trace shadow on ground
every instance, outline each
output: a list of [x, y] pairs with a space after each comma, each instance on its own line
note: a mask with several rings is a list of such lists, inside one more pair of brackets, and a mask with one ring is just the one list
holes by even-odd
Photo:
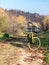
[[24, 48], [26, 46], [27, 48], [27, 44], [22, 43], [24, 44], [19, 43], [21, 44], [17, 43], [9, 43], [13, 46]]
[[18, 42], [23, 43], [27, 43], [27, 39], [23, 38], [11, 38], [5, 41], [10, 42]]

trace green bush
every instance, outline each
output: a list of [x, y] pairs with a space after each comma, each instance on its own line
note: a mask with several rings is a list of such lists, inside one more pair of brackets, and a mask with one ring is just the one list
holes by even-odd
[[48, 65], [49, 65], [49, 52], [48, 52], [44, 55], [46, 56], [45, 60], [47, 64]]
[[7, 40], [9, 38], [9, 34], [7, 33], [6, 32], [3, 36], [3, 40]]
[[9, 34], [7, 33], [6, 32], [3, 36], [3, 37], [8, 38], [9, 38]]

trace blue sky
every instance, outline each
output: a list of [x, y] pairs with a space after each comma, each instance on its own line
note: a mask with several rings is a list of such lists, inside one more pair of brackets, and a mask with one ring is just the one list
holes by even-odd
[[0, 0], [0, 7], [8, 9], [16, 9], [21, 10], [27, 12], [25, 11], [33, 13], [38, 13], [42, 15], [49, 15], [49, 0]]

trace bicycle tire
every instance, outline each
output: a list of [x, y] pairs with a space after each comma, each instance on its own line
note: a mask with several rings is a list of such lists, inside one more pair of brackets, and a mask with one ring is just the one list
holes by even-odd
[[[36, 47], [36, 46], [33, 48], [33, 46], [32, 45], [35, 45], [35, 43], [32, 43], [32, 45], [31, 45], [31, 43], [28, 43], [28, 46], [30, 50], [38, 50], [40, 48], [41, 45], [41, 42], [40, 39], [38, 37], [33, 37], [34, 41], [36, 41], [37, 40], [38, 42], [36, 44], [38, 43], [38, 46]], [[35, 40], [35, 39], [37, 39]], [[32, 47], [31, 47], [32, 46]]]

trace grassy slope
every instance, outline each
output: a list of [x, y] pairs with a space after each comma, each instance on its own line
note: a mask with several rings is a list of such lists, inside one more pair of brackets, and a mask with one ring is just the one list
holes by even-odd
[[49, 30], [45, 32], [40, 35], [39, 37], [41, 41], [42, 46], [47, 47], [49, 46]]
[[45, 60], [47, 64], [48, 65], [49, 65], [49, 29], [48, 31], [44, 32], [40, 37], [42, 43], [42, 47], [43, 46], [47, 49], [45, 55], [46, 56]]

